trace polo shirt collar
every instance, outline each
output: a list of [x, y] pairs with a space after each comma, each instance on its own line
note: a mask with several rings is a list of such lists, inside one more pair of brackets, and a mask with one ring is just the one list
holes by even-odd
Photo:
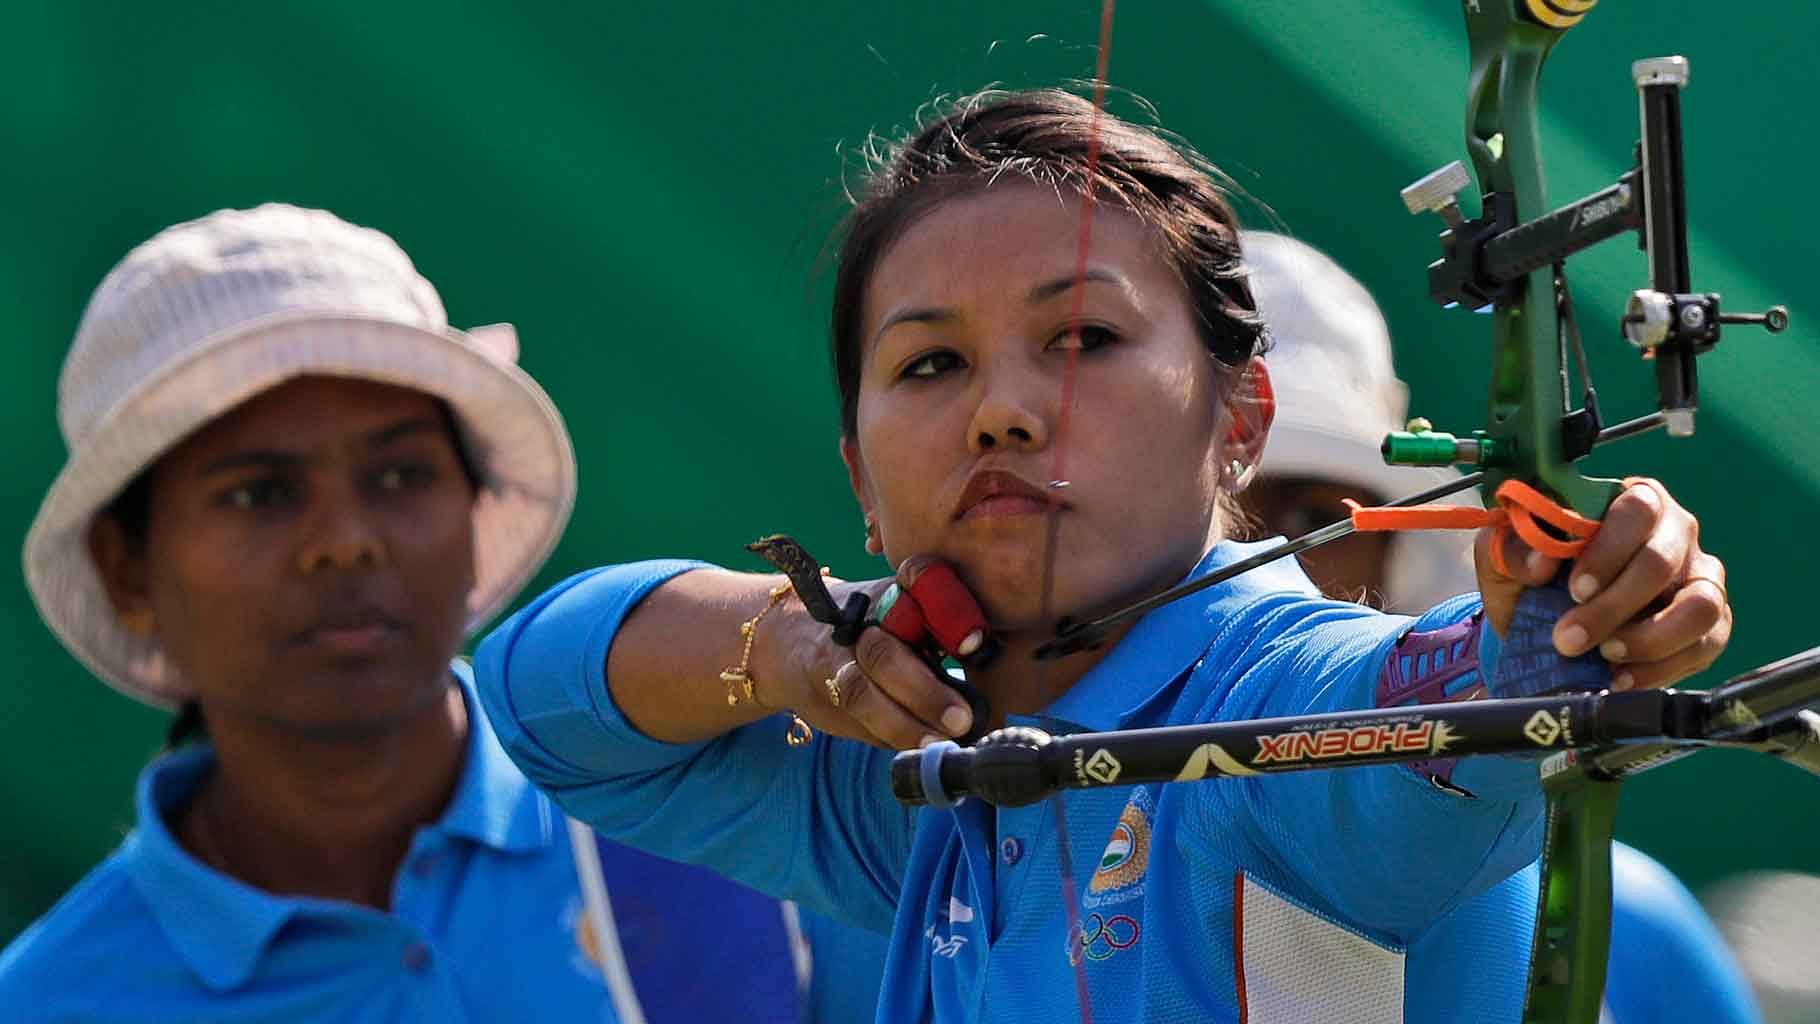
[[[1207, 590], [1161, 606], [1142, 616], [1116, 646], [1034, 721], [1046, 727], [1075, 727], [1087, 731], [1104, 731], [1128, 727], [1135, 720], [1148, 719], [1146, 712], [1160, 702], [1172, 704], [1183, 682], [1219, 638], [1222, 627], [1244, 608], [1275, 593], [1295, 600], [1321, 596], [1294, 558], [1285, 558], [1247, 572]], [[1257, 542], [1224, 541], [1216, 545], [1182, 581], [1197, 579], [1282, 542], [1281, 537]]]
[[[207, 986], [218, 991], [236, 989], [252, 976], [261, 956], [284, 925], [299, 913], [337, 913], [361, 908], [330, 901], [273, 895], [218, 872], [195, 859], [175, 840], [166, 823], [167, 814], [190, 800], [216, 763], [213, 748], [202, 743], [157, 758], [141, 774], [136, 789], [137, 827], [122, 846], [121, 857], [136, 888], [180, 956]], [[463, 690], [469, 714], [469, 738], [461, 776], [444, 816], [423, 831], [438, 832], [498, 851], [515, 854], [543, 849], [555, 841], [557, 820], [549, 800], [533, 788], [508, 759], [474, 698], [471, 672], [463, 661], [451, 666]]]
[[228, 990], [245, 983], [270, 940], [301, 907], [304, 901], [274, 897], [203, 865], [178, 844], [166, 825], [164, 814], [188, 801], [214, 766], [213, 748], [199, 744], [159, 758], [141, 772], [136, 791], [137, 827], [124, 844], [121, 855], [136, 888], [179, 955], [208, 987], [217, 990]]
[[447, 811], [432, 828], [501, 852], [528, 853], [548, 847], [557, 837], [559, 816], [550, 800], [532, 786], [505, 752], [475, 696], [471, 665], [459, 659], [451, 667], [462, 688], [469, 719], [469, 743], [462, 776]]

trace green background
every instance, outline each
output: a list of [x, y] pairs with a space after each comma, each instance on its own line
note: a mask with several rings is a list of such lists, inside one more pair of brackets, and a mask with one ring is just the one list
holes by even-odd
[[[325, 207], [393, 234], [439, 287], [457, 325], [510, 320], [520, 326], [525, 362], [569, 417], [581, 459], [582, 493], [573, 524], [539, 584], [599, 562], [682, 553], [743, 565], [742, 541], [789, 528], [845, 575], [875, 575], [835, 451], [836, 414], [824, 356], [825, 236], [842, 208], [843, 159], [869, 132], [907, 125], [925, 100], [995, 82], [1027, 86], [1092, 75], [1095, 2], [562, 4], [316, 2], [309, 5], [12, 3], [0, 31], [0, 313], [12, 362], [0, 386], [7, 472], [0, 474], [0, 534], [19, 542], [64, 453], [53, 413], [57, 370], [87, 294], [125, 250], [171, 222], [272, 199]], [[1722, 291], [1733, 310], [1787, 301], [1797, 326], [1779, 338], [1739, 330], [1701, 366], [1706, 407], [1696, 439], [1641, 438], [1595, 457], [1606, 472], [1660, 474], [1704, 520], [1704, 543], [1728, 559], [1739, 628], [1712, 681], [1820, 640], [1807, 607], [1817, 559], [1802, 535], [1820, 486], [1805, 410], [1820, 391], [1812, 264], [1820, 217], [1799, 178], [1820, 154], [1809, 103], [1820, 6], [1613, 1], [1602, 5], [1559, 47], [1545, 77], [1546, 147], [1556, 202], [1592, 191], [1625, 170], [1638, 125], [1629, 61], [1678, 51], [1693, 62], [1685, 103], [1697, 287]], [[1445, 428], [1480, 423], [1489, 363], [1484, 322], [1429, 306], [1422, 286], [1439, 221], [1408, 217], [1395, 194], [1406, 182], [1460, 154], [1465, 48], [1458, 6], [1438, 0], [1127, 2], [1118, 13], [1110, 73], [1271, 207], [1284, 224], [1358, 273], [1386, 307], [1417, 410]], [[0, 694], [0, 940], [13, 934], [118, 842], [130, 823], [132, 777], [160, 742], [163, 719], [86, 677], [40, 624], [17, 570], [0, 574], [0, 643], [12, 660]], [[1820, 868], [1820, 786], [1779, 765], [1715, 753], [1655, 772], [1629, 786], [1620, 831], [1697, 886], [1750, 867]], [[1651, 401], [1650, 376], [1611, 332], [1620, 297], [1643, 282], [1641, 255], [1615, 242], [1577, 264], [1575, 284], [1609, 416], [1630, 416]]]

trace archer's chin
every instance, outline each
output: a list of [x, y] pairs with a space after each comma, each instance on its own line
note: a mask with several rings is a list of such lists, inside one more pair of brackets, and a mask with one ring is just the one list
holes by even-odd
[[940, 553], [940, 557], [949, 562], [981, 607], [995, 630], [1016, 630], [1033, 624], [1040, 615], [1044, 567], [1040, 534], [1033, 544], [1004, 543], [1001, 537], [980, 544], [977, 538]]

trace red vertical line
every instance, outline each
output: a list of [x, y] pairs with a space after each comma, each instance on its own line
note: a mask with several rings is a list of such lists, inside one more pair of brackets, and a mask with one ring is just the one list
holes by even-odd
[[1085, 970], [1086, 950], [1080, 925], [1081, 915], [1078, 890], [1075, 884], [1071, 850], [1062, 793], [1058, 791], [1052, 798], [1058, 833], [1058, 857], [1065, 910], [1068, 922], [1067, 956], [1074, 969], [1077, 999], [1083, 1024], [1092, 1024], [1093, 1019], [1091, 999]]
[[[1053, 612], [1054, 584], [1062, 499], [1061, 488], [1066, 486], [1066, 452], [1080, 350], [1080, 319], [1084, 309], [1084, 286], [1091, 245], [1096, 181], [1101, 148], [1101, 125], [1104, 114], [1115, 0], [1103, 0], [1085, 178], [1083, 188], [1075, 277], [1071, 291], [1070, 328], [1076, 335], [1065, 359], [1049, 493], [1039, 620], [1048, 622]], [[1067, 921], [1066, 954], [1073, 969], [1082, 1024], [1092, 1024], [1092, 1008], [1083, 948], [1077, 949], [1082, 935], [1079, 895], [1076, 887], [1062, 794], [1058, 792], [1053, 799], [1058, 835], [1058, 852], [1063, 900]], [[1038, 692], [1043, 692], [1048, 662], [1038, 662]]]
[[1247, 1024], [1248, 1010], [1245, 982], [1243, 948], [1243, 929], [1244, 873], [1240, 871], [1234, 874], [1233, 911], [1233, 961], [1238, 1019], [1237, 1024]]

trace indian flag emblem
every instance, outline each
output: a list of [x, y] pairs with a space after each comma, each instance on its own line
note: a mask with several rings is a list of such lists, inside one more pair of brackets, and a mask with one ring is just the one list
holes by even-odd
[[1085, 902], [1091, 906], [1137, 898], [1143, 894], [1143, 882], [1148, 868], [1151, 809], [1151, 799], [1147, 788], [1133, 790], [1133, 796], [1121, 813], [1089, 884]]
[[1122, 820], [1115, 828], [1113, 836], [1102, 856], [1098, 868], [1100, 872], [1113, 873], [1130, 858], [1135, 844], [1135, 838], [1129, 825]]

